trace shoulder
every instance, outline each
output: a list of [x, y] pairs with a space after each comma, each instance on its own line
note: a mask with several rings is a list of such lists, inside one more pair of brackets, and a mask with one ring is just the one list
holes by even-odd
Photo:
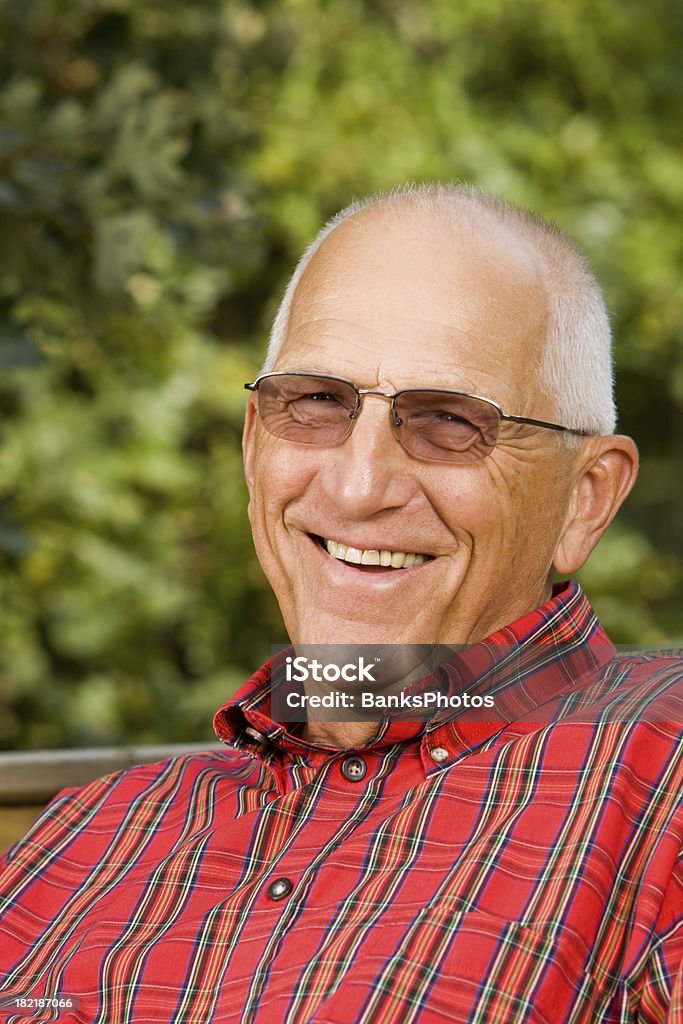
[[681, 726], [683, 722], [683, 651], [678, 650], [634, 652], [622, 650], [606, 665], [600, 675], [599, 684], [603, 689], [609, 708], [626, 711], [633, 717], [642, 717], [648, 720], [670, 721]]
[[678, 651], [660, 652], [618, 651], [587, 686], [575, 691], [566, 703], [559, 724], [581, 727], [595, 764], [603, 763], [613, 771], [619, 765], [644, 785], [653, 786], [657, 792], [664, 786], [667, 800], [683, 793], [683, 659]]
[[618, 648], [614, 657], [606, 666], [606, 671], [610, 673], [622, 673], [637, 679], [655, 681], [659, 680], [664, 683], [683, 679], [683, 647], [671, 647], [646, 650], [638, 649]]

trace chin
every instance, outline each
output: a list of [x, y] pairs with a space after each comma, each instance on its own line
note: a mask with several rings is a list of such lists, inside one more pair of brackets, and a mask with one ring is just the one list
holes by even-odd
[[293, 642], [303, 644], [399, 644], [404, 643], [425, 644], [438, 642], [438, 629], [425, 623], [417, 623], [414, 617], [411, 622], [383, 621], [370, 621], [356, 614], [352, 617], [327, 616], [318, 612], [309, 618], [292, 624], [288, 632]]

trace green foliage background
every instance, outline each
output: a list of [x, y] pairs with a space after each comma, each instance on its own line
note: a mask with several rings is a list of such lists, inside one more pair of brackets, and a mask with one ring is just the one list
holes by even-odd
[[589, 253], [607, 291], [616, 333], [622, 429], [639, 438], [644, 460], [639, 488], [582, 575], [606, 624], [619, 642], [655, 643], [682, 636], [683, 290], [680, 286], [683, 211], [682, 80], [683, 6], [664, 0], [391, 0], [283, 0], [243, 3], [224, 0], [1, 0], [0, 5], [0, 608], [0, 747], [211, 738], [210, 715], [283, 636], [278, 612], [252, 553], [238, 456], [243, 390], [259, 362], [274, 306], [298, 254], [325, 218], [353, 197], [413, 179], [467, 179], [556, 219]]

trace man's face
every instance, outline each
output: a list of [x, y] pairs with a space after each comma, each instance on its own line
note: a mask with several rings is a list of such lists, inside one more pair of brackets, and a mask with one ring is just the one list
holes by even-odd
[[[548, 594], [552, 557], [563, 526], [573, 480], [573, 453], [559, 447], [551, 431], [503, 422], [495, 450], [485, 459], [463, 465], [421, 461], [406, 453], [392, 433], [386, 400], [368, 395], [350, 436], [338, 447], [320, 448], [275, 438], [265, 431], [250, 400], [245, 431], [245, 465], [251, 493], [250, 516], [258, 557], [277, 595], [291, 640], [300, 643], [459, 643], [475, 641], [537, 606]], [[508, 413], [555, 421], [552, 399], [538, 387], [537, 371], [548, 326], [546, 280], [540, 260], [527, 242], [486, 218], [473, 229], [447, 230], [430, 214], [417, 212], [401, 221], [376, 209], [357, 216], [331, 233], [306, 271], [295, 296], [287, 339], [277, 360], [276, 370], [314, 371], [344, 377], [360, 387], [392, 392], [411, 387], [453, 388], [492, 398]], [[418, 565], [400, 568], [351, 564], [331, 555], [318, 538], [358, 549], [429, 556]]]

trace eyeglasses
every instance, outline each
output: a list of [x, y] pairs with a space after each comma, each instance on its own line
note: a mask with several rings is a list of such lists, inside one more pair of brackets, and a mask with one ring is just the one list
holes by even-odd
[[258, 413], [266, 430], [276, 438], [323, 447], [339, 446], [348, 438], [360, 413], [364, 396], [374, 395], [390, 402], [390, 423], [395, 436], [409, 454], [423, 460], [454, 463], [467, 463], [483, 459], [494, 450], [503, 420], [589, 437], [587, 432], [540, 420], [505, 413], [495, 401], [465, 392], [442, 389], [407, 389], [391, 394], [368, 388], [359, 388], [345, 378], [294, 371], [265, 373], [243, 387], [257, 393]]

